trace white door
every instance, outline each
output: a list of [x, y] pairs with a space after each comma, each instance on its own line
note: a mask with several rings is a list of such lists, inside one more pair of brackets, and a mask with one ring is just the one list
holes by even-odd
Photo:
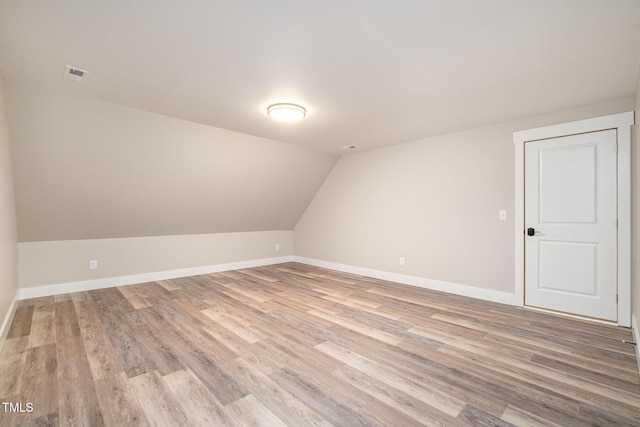
[[616, 130], [601, 131], [529, 142], [525, 143], [525, 305], [611, 321], [617, 321], [617, 193], [617, 139]]

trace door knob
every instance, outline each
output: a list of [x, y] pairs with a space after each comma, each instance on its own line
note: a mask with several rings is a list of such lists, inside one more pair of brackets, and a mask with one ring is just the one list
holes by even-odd
[[530, 236], [534, 236], [535, 234], [535, 229], [533, 228], [528, 228], [527, 231], [527, 235]]

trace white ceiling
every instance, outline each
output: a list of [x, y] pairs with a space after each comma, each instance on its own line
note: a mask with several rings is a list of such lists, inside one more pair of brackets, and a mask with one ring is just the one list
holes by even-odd
[[[327, 0], [319, 1], [283, 0], [195, 0], [186, 2], [163, 0], [0, 0], [0, 69], [7, 80], [20, 81], [77, 95], [331, 152], [340, 152], [338, 147], [355, 144], [364, 149], [408, 141], [459, 130], [634, 95], [640, 60], [640, 0]], [[303, 102], [309, 111], [307, 119], [294, 125], [270, 121], [265, 114], [266, 105], [279, 99]], [[76, 83], [63, 79], [65, 64], [90, 71], [86, 82]]]

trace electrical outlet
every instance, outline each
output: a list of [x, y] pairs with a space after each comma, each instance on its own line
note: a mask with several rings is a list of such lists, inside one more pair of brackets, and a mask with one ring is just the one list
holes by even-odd
[[94, 270], [98, 269], [98, 260], [90, 260], [89, 265], [89, 269]]
[[399, 264], [402, 266], [406, 265], [405, 264], [405, 257], [400, 257], [399, 260]]
[[275, 244], [275, 250], [278, 251], [280, 250], [280, 246], [279, 244]]
[[507, 219], [507, 210], [499, 210], [498, 220], [499, 219], [501, 221], [506, 221]]

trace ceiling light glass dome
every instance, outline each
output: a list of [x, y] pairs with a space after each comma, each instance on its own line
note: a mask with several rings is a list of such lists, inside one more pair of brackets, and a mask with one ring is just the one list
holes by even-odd
[[276, 120], [286, 122], [293, 122], [298, 121], [302, 119], [306, 116], [306, 109], [300, 105], [289, 103], [277, 103], [271, 105], [267, 108], [267, 112], [270, 117]]

